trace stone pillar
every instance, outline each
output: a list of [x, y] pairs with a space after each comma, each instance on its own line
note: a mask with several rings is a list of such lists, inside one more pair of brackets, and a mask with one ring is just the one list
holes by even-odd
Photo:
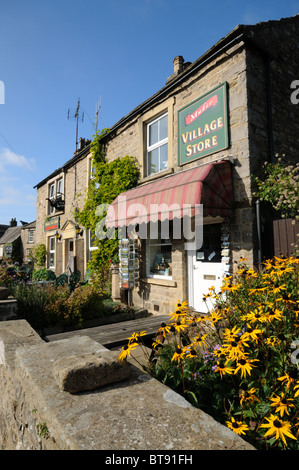
[[120, 302], [121, 300], [121, 295], [119, 281], [119, 265], [117, 264], [112, 264], [110, 270], [111, 268], [112, 288], [112, 292], [111, 296], [113, 301], [116, 302]]

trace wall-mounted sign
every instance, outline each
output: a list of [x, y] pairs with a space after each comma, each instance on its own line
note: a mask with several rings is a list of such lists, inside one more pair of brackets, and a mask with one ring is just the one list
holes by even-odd
[[226, 82], [205, 95], [187, 105], [178, 111], [178, 151], [179, 165], [183, 165], [197, 159], [222, 150], [229, 146], [228, 133], [227, 93], [227, 84]]
[[45, 231], [54, 230], [60, 228], [60, 218], [58, 215], [57, 217], [53, 217], [49, 219], [44, 222], [44, 227]]

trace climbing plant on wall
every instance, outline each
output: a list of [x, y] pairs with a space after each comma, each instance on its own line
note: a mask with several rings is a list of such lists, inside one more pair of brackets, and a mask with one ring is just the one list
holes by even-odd
[[255, 178], [258, 188], [255, 196], [259, 197], [260, 199], [270, 203], [275, 210], [281, 213], [282, 217], [292, 218], [299, 222], [299, 163], [295, 164], [289, 164], [283, 160], [285, 159], [276, 155], [277, 160], [272, 163], [264, 163], [264, 174], [263, 179]]
[[[82, 210], [77, 209], [75, 214], [79, 224], [90, 230], [92, 234], [95, 234], [97, 225], [106, 216], [106, 212], [99, 213], [97, 209], [100, 205], [109, 204], [121, 193], [133, 188], [137, 185], [140, 173], [137, 160], [133, 157], [128, 155], [116, 158], [112, 161], [108, 162], [106, 158], [105, 145], [102, 138], [109, 133], [109, 129], [104, 129], [96, 134], [92, 143], [91, 148], [93, 167], [93, 172], [84, 202], [84, 206]], [[105, 238], [100, 240], [95, 237], [95, 244], [99, 249], [92, 251], [92, 257], [88, 266], [92, 273], [103, 275], [104, 277], [111, 260], [117, 255], [118, 249], [118, 238], [117, 231], [114, 238]]]

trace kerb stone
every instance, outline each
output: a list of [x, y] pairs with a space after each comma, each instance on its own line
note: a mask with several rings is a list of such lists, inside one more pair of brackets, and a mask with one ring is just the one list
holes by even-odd
[[130, 374], [129, 364], [125, 361], [118, 361], [118, 352], [109, 351], [105, 352], [103, 351], [99, 353], [87, 353], [80, 356], [70, 356], [56, 360], [53, 366], [53, 374], [56, 381], [59, 386], [60, 390], [72, 393], [94, 390], [109, 384], [121, 381], [128, 378]]

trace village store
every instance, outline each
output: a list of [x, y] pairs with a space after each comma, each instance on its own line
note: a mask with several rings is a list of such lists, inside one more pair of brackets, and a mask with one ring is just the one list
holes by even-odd
[[[198, 311], [207, 311], [207, 304], [202, 300], [211, 287], [219, 288], [225, 275], [236, 271], [239, 260], [245, 257], [250, 267], [273, 255], [273, 214], [253, 197], [254, 187], [252, 175], [260, 175], [264, 161], [273, 161], [275, 153], [286, 154], [290, 161], [297, 162], [298, 142], [283, 129], [294, 129], [299, 110], [290, 102], [290, 85], [296, 73], [296, 60], [292, 43], [299, 43], [298, 30], [299, 16], [293, 18], [263, 23], [253, 26], [238, 26], [195, 62], [186, 64], [181, 56], [174, 58], [174, 71], [161, 90], [117, 123], [104, 140], [108, 161], [127, 153], [136, 156], [140, 165], [141, 179], [138, 187], [120, 195], [109, 207], [105, 226], [118, 228], [119, 239], [135, 239], [134, 248], [138, 247], [138, 282], [131, 273], [124, 258], [120, 265], [121, 280], [127, 288], [129, 280], [134, 287], [131, 292], [134, 305], [147, 308], [154, 313], [170, 313], [178, 299], [187, 301]], [[203, 226], [201, 246], [190, 245], [183, 229], [185, 219], [189, 217], [191, 233], [196, 233], [196, 212], [202, 206], [201, 218], [197, 219]]]

